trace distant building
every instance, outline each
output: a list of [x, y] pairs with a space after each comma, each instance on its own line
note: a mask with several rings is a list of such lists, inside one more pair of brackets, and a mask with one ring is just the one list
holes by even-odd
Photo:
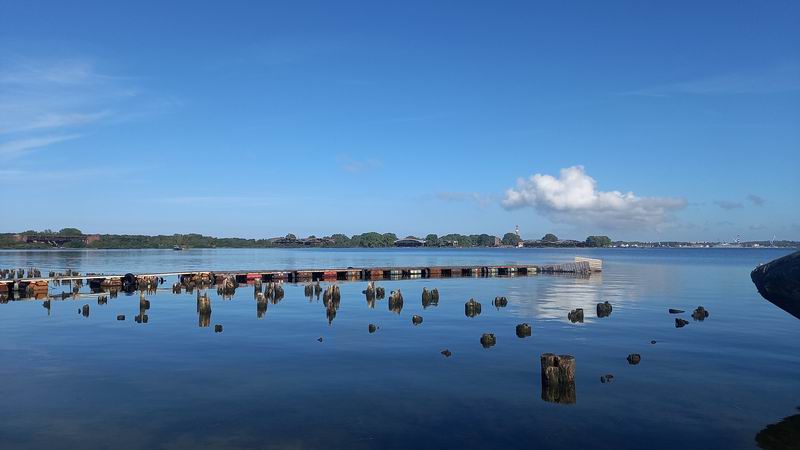
[[394, 242], [395, 247], [420, 247], [425, 245], [426, 241], [412, 236], [410, 236], [403, 239], [399, 239]]

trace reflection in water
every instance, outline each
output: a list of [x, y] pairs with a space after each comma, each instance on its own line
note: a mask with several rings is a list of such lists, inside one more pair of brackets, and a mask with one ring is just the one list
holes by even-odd
[[767, 450], [795, 450], [800, 448], [800, 413], [792, 416], [784, 418], [780, 422], [769, 425], [755, 435], [755, 441], [760, 448]]
[[545, 353], [540, 356], [541, 368], [541, 396], [544, 401], [563, 404], [572, 404], [576, 403], [575, 375], [575, 360], [573, 356], [569, 355], [555, 355], [551, 353]]
[[258, 319], [262, 319], [266, 313], [267, 309], [267, 303], [266, 299], [263, 295], [258, 298], [256, 302], [257, 310], [257, 317]]
[[211, 317], [211, 302], [208, 296], [207, 292], [202, 294], [198, 290], [197, 298], [198, 326], [201, 328], [208, 327], [210, 323]]

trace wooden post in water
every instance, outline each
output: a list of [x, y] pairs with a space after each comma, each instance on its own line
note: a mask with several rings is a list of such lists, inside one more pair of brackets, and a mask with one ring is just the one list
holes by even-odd
[[542, 399], [548, 402], [567, 404], [572, 404], [576, 403], [575, 377], [575, 358], [570, 355], [555, 355], [551, 353], [545, 353], [540, 356], [541, 366], [541, 380], [542, 388], [541, 393]]

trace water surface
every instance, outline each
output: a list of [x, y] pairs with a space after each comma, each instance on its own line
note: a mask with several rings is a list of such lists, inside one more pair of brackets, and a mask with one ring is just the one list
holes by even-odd
[[[13, 301], [0, 306], [0, 448], [503, 448], [753, 448], [757, 432], [796, 413], [800, 400], [800, 322], [760, 297], [748, 277], [752, 267], [790, 252], [766, 249], [542, 250], [537, 249], [217, 250], [180, 251], [0, 251], [0, 267], [37, 267], [43, 270], [117, 273], [159, 271], [562, 262], [580, 254], [604, 259], [604, 273], [587, 278], [539, 275], [530, 277], [429, 279], [378, 282], [388, 292], [399, 288], [405, 296], [401, 313], [390, 312], [386, 298], [370, 308], [362, 292], [365, 282], [341, 282], [342, 302], [331, 322], [321, 300], [305, 298], [302, 285], [285, 285], [285, 297], [259, 317], [252, 287], [242, 287], [226, 301], [211, 291], [212, 313], [209, 327], [199, 327], [194, 294], [172, 294], [168, 289], [146, 297], [151, 303], [147, 323], [135, 323], [140, 295], [120, 295], [101, 306], [87, 293], [76, 300], [52, 301], [49, 314], [40, 301]], [[542, 400], [539, 357], [544, 352], [576, 356], [576, 403], [560, 404]], [[439, 288], [439, 306], [422, 308], [421, 288]], [[472, 297], [483, 303], [480, 316], [466, 318], [463, 303]], [[681, 308], [690, 324], [677, 330], [667, 308]], [[614, 305], [611, 316], [597, 319], [594, 306], [605, 300]], [[688, 313], [701, 304], [711, 313], [707, 320], [694, 322]], [[515, 324], [530, 322], [533, 336], [521, 340], [515, 334]], [[579, 306], [585, 309], [584, 323], [570, 323], [566, 313]], [[486, 332], [495, 333], [498, 345], [485, 350], [478, 340]], [[495, 309], [490, 301], [497, 296], [508, 297], [508, 307]], [[641, 353], [642, 362], [634, 366], [625, 361], [629, 353]], [[76, 313], [83, 304], [90, 304], [89, 318]], [[425, 319], [418, 327], [410, 322], [414, 313]], [[603, 374], [614, 374], [613, 383], [600, 383]], [[449, 359], [439, 354], [445, 347], [453, 353]], [[371, 322], [380, 328], [371, 335], [367, 329]], [[224, 325], [223, 333], [214, 333], [214, 324]]]

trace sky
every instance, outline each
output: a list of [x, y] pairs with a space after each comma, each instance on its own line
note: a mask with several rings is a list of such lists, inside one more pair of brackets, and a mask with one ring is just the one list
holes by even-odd
[[0, 232], [77, 227], [85, 232], [147, 234], [197, 233], [257, 238], [294, 234], [299, 236], [376, 231], [405, 235], [490, 233], [501, 236], [518, 225], [524, 239], [537, 239], [549, 231], [563, 238], [582, 239], [591, 234], [607, 234], [613, 239], [712, 241], [800, 239], [800, 3], [795, 1], [425, 2], [292, 2], [242, 1], [209, 2], [0, 1], [0, 190], [5, 201], [0, 213]]

